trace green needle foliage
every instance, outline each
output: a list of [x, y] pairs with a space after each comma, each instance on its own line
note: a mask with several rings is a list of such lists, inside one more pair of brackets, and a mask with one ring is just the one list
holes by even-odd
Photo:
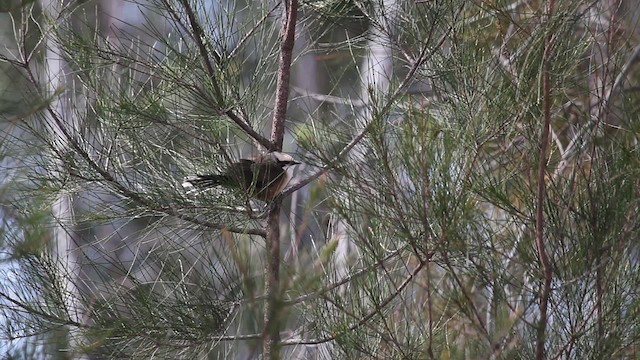
[[[269, 2], [156, 0], [140, 2], [71, 2], [63, 5], [29, 1], [1, 10], [4, 49], [0, 51], [0, 279], [0, 332], [9, 356], [26, 358], [38, 352], [54, 358], [260, 358], [266, 317], [279, 333], [277, 354], [282, 358], [337, 359], [637, 359], [640, 348], [640, 260], [638, 215], [640, 178], [637, 16], [634, 2], [557, 1], [550, 10], [551, 1], [312, 1], [299, 4], [284, 148], [302, 163], [290, 185], [307, 180], [309, 185], [284, 194], [279, 286], [265, 295], [267, 214], [271, 206], [225, 186], [192, 194], [179, 186], [186, 175], [221, 172], [230, 163], [255, 154], [269, 144], [280, 61], [283, 5]], [[545, 119], [551, 127], [546, 152], [541, 151]], [[262, 314], [265, 301], [277, 305], [272, 314]]]

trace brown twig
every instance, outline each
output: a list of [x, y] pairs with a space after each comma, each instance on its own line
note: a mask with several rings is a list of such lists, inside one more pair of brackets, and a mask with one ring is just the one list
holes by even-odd
[[297, 17], [297, 11], [298, 5], [297, 0], [285, 1], [285, 12], [281, 31], [282, 41], [280, 51], [280, 56], [276, 89], [275, 105], [273, 114], [271, 140], [273, 149], [277, 151], [282, 150], [282, 146], [284, 135], [284, 127], [287, 109], [289, 93], [290, 70], [295, 39], [295, 29]]
[[[262, 359], [278, 359], [280, 342], [279, 324], [281, 304], [280, 282], [280, 213], [282, 197], [277, 197], [270, 205], [267, 221], [265, 248], [266, 257], [265, 266], [265, 292], [266, 300], [264, 304], [263, 344]], [[272, 122], [271, 149], [278, 151], [282, 150], [285, 128], [285, 121], [287, 109], [289, 92], [290, 70], [295, 39], [295, 32], [298, 4], [297, 0], [286, 0], [281, 33], [282, 40], [280, 51], [280, 58], [277, 77], [275, 103]]]

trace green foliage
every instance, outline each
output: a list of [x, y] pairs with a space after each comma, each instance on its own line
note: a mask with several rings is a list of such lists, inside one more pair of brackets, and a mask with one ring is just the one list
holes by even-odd
[[[534, 359], [543, 273], [536, 241], [537, 188], [543, 182], [543, 238], [553, 271], [544, 346], [548, 358], [597, 359], [632, 359], [639, 344], [638, 197], [640, 170], [636, 51], [626, 17], [594, 3], [564, 1], [547, 18], [543, 3], [472, 2], [452, 0], [395, 3], [320, 1], [302, 3], [293, 77], [303, 83], [310, 58], [319, 95], [293, 87], [287, 118], [287, 140], [299, 146], [296, 158], [305, 160], [298, 179], [312, 176], [311, 190], [300, 189], [289, 207], [292, 218], [281, 226], [282, 252], [275, 324], [280, 331], [283, 358]], [[115, 358], [252, 358], [259, 353], [263, 322], [265, 246], [264, 204], [252, 201], [244, 194], [220, 188], [193, 195], [180, 187], [183, 176], [217, 171], [233, 161], [256, 153], [257, 135], [270, 134], [280, 47], [280, 11], [270, 4], [233, 2], [214, 5], [204, 1], [143, 3], [140, 23], [120, 23], [90, 11], [92, 4], [46, 9], [44, 17], [28, 5], [21, 20], [41, 26], [22, 39], [37, 51], [30, 60], [1, 53], [9, 67], [25, 99], [3, 102], [1, 144], [2, 208], [3, 281], [0, 285], [0, 310], [5, 338], [36, 339], [54, 349]], [[551, 141], [548, 155], [540, 152], [545, 102], [551, 105]], [[551, 90], [542, 85], [545, 51], [549, 51]], [[544, 178], [537, 177], [540, 157], [547, 159]], [[66, 73], [64, 80], [37, 67]], [[52, 53], [65, 61], [57, 70]]]

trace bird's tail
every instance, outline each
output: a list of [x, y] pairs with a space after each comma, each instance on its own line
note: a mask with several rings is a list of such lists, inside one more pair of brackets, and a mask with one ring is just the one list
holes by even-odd
[[223, 175], [196, 175], [192, 176], [185, 177], [182, 186], [186, 189], [190, 189], [197, 188], [201, 189], [213, 187], [224, 184], [228, 178]]

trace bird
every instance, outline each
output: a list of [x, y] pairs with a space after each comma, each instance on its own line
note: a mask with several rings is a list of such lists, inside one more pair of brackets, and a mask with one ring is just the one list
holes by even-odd
[[286, 170], [289, 166], [300, 164], [289, 154], [274, 151], [261, 154], [255, 157], [248, 159], [240, 159], [239, 161], [231, 163], [222, 173], [218, 174], [197, 175], [185, 177], [182, 186], [186, 189], [194, 188], [203, 189], [220, 186], [231, 189], [241, 190], [250, 197], [263, 201], [268, 202], [272, 200], [281, 193], [288, 182], [288, 177]]

